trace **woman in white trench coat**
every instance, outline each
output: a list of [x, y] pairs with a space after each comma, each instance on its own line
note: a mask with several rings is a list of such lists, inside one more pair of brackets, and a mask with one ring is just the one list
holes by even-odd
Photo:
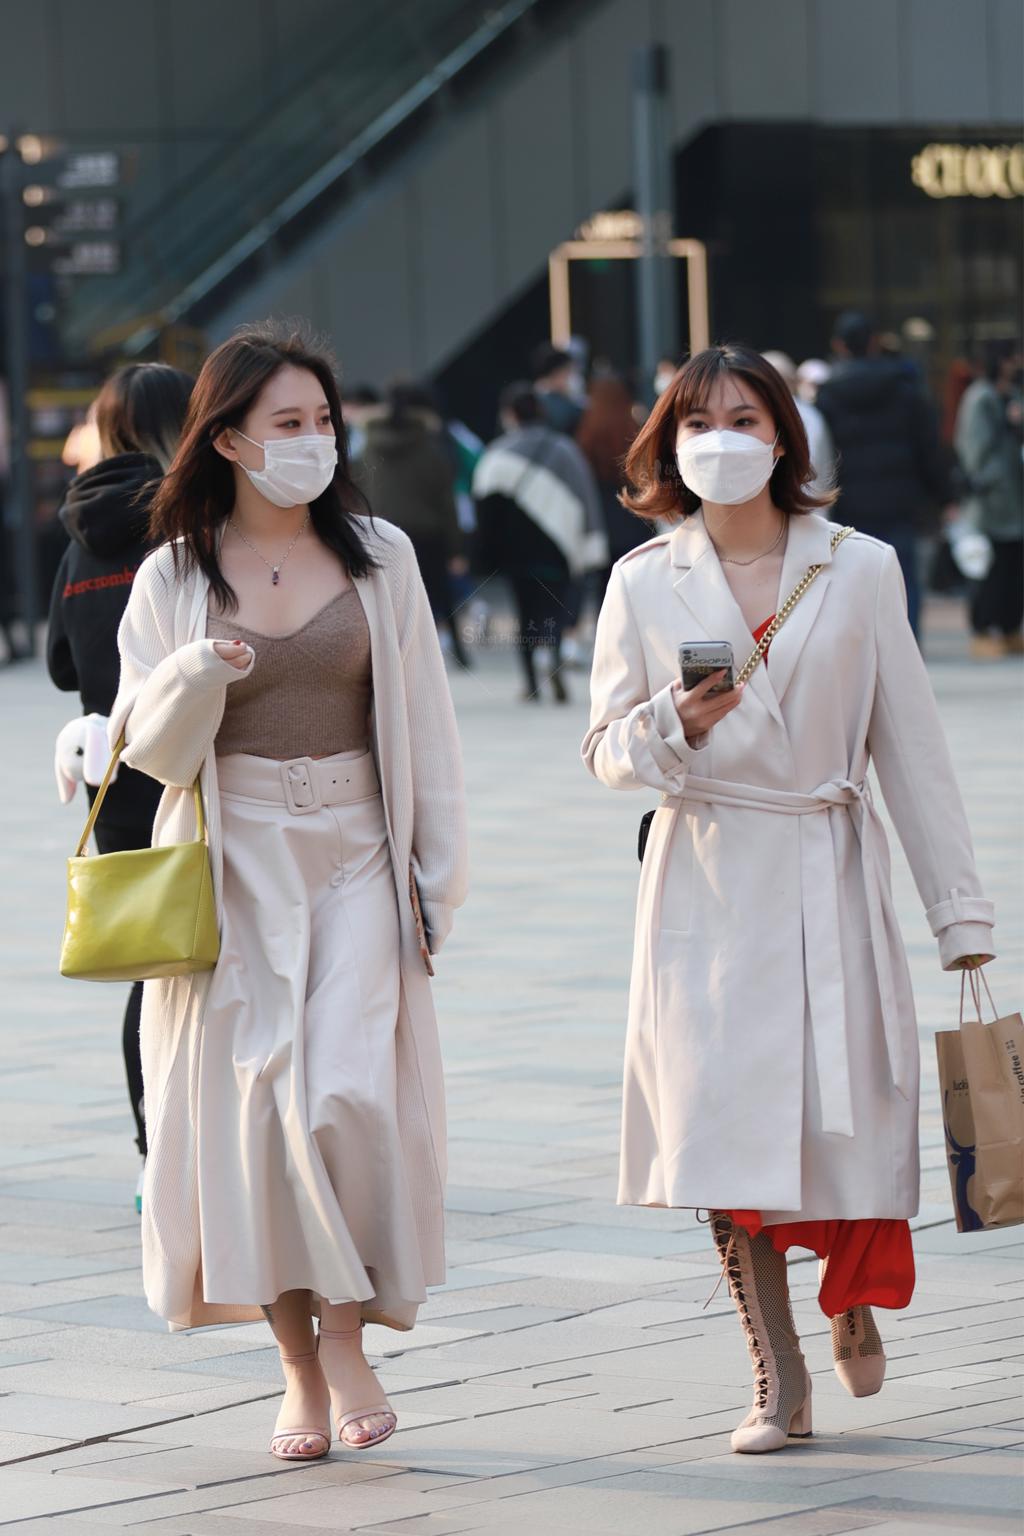
[[348, 475], [339, 397], [329, 360], [300, 336], [257, 327], [228, 340], [209, 357], [198, 379], [180, 448], [153, 506], [152, 535], [163, 543], [140, 569], [120, 631], [121, 681], [110, 724], [112, 741], [126, 728], [125, 761], [166, 784], [153, 831], [158, 846], [195, 837], [192, 780], [200, 779], [222, 942], [214, 971], [144, 983], [141, 1041], [149, 1140], [142, 1223], [144, 1281], [149, 1305], [174, 1328], [267, 1317], [280, 1348], [286, 1389], [270, 1450], [292, 1460], [327, 1454], [334, 1418], [340, 1443], [355, 1450], [381, 1442], [397, 1423], [361, 1350], [363, 1321], [410, 1329], [429, 1285], [444, 1282], [445, 1109], [439, 1047], [428, 970], [467, 891], [462, 759], [443, 660], [411, 542], [395, 525], [368, 517]]
[[[810, 1430], [810, 1386], [787, 1298], [785, 1248], [812, 1247], [824, 1261], [821, 1306], [831, 1318], [837, 1373], [855, 1396], [880, 1389], [885, 1357], [868, 1303], [903, 1307], [912, 1293], [913, 1269], [907, 1220], [918, 1209], [918, 1044], [908, 967], [892, 908], [887, 841], [865, 776], [872, 764], [910, 864], [946, 970], [991, 959], [993, 910], [979, 888], [967, 825], [929, 681], [909, 624], [898, 561], [890, 546], [854, 532], [833, 547], [837, 529], [815, 511], [835, 498], [812, 496], [806, 436], [782, 378], [756, 352], [719, 346], [691, 358], [661, 397], [627, 458], [628, 506], [672, 526], [616, 562], [597, 627], [590, 727], [581, 749], [588, 769], [611, 788], [660, 790], [640, 873], [627, 1032], [619, 1203], [709, 1209], [713, 1236], [744, 1326], [755, 1375], [754, 1407], [733, 1436], [734, 1450], [769, 1451]], [[784, 601], [814, 564], [822, 566], [745, 685], [711, 694], [720, 673], [684, 692], [676, 652], [681, 641], [729, 641], [738, 672]]]

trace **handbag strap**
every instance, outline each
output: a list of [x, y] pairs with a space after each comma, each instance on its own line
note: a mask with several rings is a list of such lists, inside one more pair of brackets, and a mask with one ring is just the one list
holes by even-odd
[[[88, 841], [93, 831], [116, 767], [126, 742], [126, 735], [123, 729], [110, 758], [76, 849], [75, 857], [81, 857], [85, 852]], [[193, 784], [193, 792], [196, 811], [197, 827], [196, 841], [206, 841], [207, 833], [199, 777], [198, 774]]]
[[[735, 678], [736, 684], [745, 683], [753, 673], [786, 620], [809, 588], [823, 567], [821, 563], [810, 566], [797, 586], [782, 605], [748, 659]], [[848, 526], [836, 531], [831, 540], [831, 549], [833, 554], [845, 538], [856, 530]]]

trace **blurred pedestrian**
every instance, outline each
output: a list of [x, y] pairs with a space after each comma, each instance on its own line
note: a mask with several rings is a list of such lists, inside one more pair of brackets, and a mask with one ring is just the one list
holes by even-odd
[[[117, 692], [119, 672], [117, 633], [137, 571], [151, 547], [148, 529], [151, 501], [176, 452], [194, 382], [190, 375], [158, 362], [123, 367], [104, 384], [91, 411], [96, 446], [83, 461], [92, 464], [70, 482], [59, 516], [69, 539], [52, 591], [46, 653], [50, 677], [60, 690], [79, 692], [83, 714], [108, 717]], [[100, 854], [150, 846], [153, 822], [164, 785], [133, 768], [121, 767], [105, 798], [93, 832]], [[145, 1159], [147, 1148], [139, 1038], [142, 982], [132, 985], [122, 1024], [123, 1055], [139, 1153]], [[92, 804], [98, 779], [85, 786]], [[142, 1180], [135, 1200], [141, 1205]]]
[[19, 591], [17, 577], [17, 554], [14, 531], [6, 525], [4, 502], [4, 487], [0, 483], [0, 635], [4, 643], [4, 653], [0, 660], [0, 665], [8, 665], [31, 658], [31, 649], [20, 641], [14, 631], [14, 625], [20, 615]]
[[447, 632], [449, 646], [460, 667], [470, 666], [461, 633], [451, 578], [468, 570], [455, 499], [455, 472], [450, 453], [442, 440], [443, 420], [422, 387], [410, 382], [396, 382], [388, 389], [384, 404], [363, 413], [364, 446], [360, 458], [353, 465], [353, 476], [377, 514], [401, 527], [412, 541], [435, 619]]
[[478, 548], [479, 543], [476, 510], [472, 494], [473, 474], [485, 447], [484, 443], [464, 421], [444, 414], [441, 441], [449, 456], [454, 475], [454, 490], [458, 521], [462, 537], [463, 558], [450, 566], [450, 580], [459, 637], [464, 640], [463, 624], [472, 635], [487, 639], [491, 622], [490, 605], [479, 589], [480, 578], [488, 573], [481, 571]]
[[67, 434], [61, 454], [61, 460], [64, 465], [74, 470], [78, 476], [96, 465], [104, 455], [97, 424], [97, 400], [94, 399], [81, 419], [74, 423]]
[[959, 505], [967, 491], [967, 483], [953, 442], [956, 418], [962, 396], [976, 375], [974, 367], [964, 358], [956, 358], [949, 365], [942, 385], [939, 424], [940, 449], [943, 455], [953, 501], [958, 504], [955, 512], [946, 511], [927, 566], [925, 585], [930, 592], [949, 596], [964, 595], [965, 572], [960, 568], [966, 549], [968, 556], [967, 563], [988, 555], [987, 541], [972, 528]]
[[942, 409], [940, 434], [943, 444], [951, 451], [955, 451], [955, 429], [961, 401], [968, 388], [978, 376], [978, 371], [972, 363], [964, 358], [954, 358], [946, 373], [942, 397]]
[[167, 784], [153, 835], [157, 847], [195, 837], [193, 780], [200, 778], [220, 937], [214, 971], [145, 981], [141, 1029], [150, 1145], [142, 1228], [143, 1277], [150, 1307], [177, 1327], [267, 1318], [279, 1349], [286, 1389], [269, 1449], [282, 1460], [310, 1460], [330, 1451], [333, 1417], [341, 1445], [357, 1451], [383, 1442], [398, 1422], [362, 1352], [363, 1322], [410, 1330], [429, 1285], [443, 1282], [444, 1108], [439, 1043], [427, 969], [465, 895], [466, 859], [461, 753], [443, 659], [410, 539], [390, 521], [370, 518], [349, 476], [341, 406], [330, 360], [301, 334], [265, 327], [242, 330], [215, 350], [201, 368], [180, 450], [153, 503], [151, 529], [162, 545], [140, 567], [120, 630], [121, 678], [109, 733], [127, 732], [126, 761]]
[[587, 409], [577, 430], [576, 441], [593, 471], [598, 487], [608, 548], [607, 563], [594, 571], [594, 597], [598, 609], [603, 599], [612, 564], [630, 549], [651, 536], [650, 526], [621, 504], [619, 496], [624, 487], [624, 459], [639, 430], [635, 417], [633, 395], [620, 375], [610, 374], [594, 378], [591, 383]]
[[605, 563], [607, 546], [598, 491], [591, 467], [575, 442], [546, 423], [540, 398], [528, 382], [510, 384], [502, 393], [500, 407], [502, 434], [485, 450], [476, 467], [473, 483], [479, 529], [481, 558], [485, 566], [499, 571], [508, 579], [515, 601], [519, 625], [518, 650], [525, 682], [522, 700], [539, 701], [537, 654], [542, 654], [555, 701], [568, 702], [562, 662], [562, 635], [573, 615], [567, 604], [570, 581]]
[[680, 365], [677, 361], [668, 355], [664, 355], [657, 361], [653, 382], [655, 396], [659, 397], [672, 383]]
[[[587, 405], [587, 393], [585, 360], [588, 349], [582, 338], [573, 337], [564, 349], [547, 342], [535, 348], [532, 360], [533, 387], [540, 401], [544, 419], [550, 427], [574, 438]], [[577, 629], [585, 594], [585, 582], [582, 573], [571, 575], [563, 591], [561, 605], [566, 618], [560, 642], [561, 667], [566, 670], [581, 668], [581, 644]]]
[[970, 603], [971, 653], [977, 660], [1024, 654], [1021, 626], [1024, 619], [1024, 461], [1022, 455], [1021, 347], [1013, 341], [996, 341], [985, 349], [983, 374], [966, 388], [959, 406], [953, 440], [969, 487], [961, 509], [992, 546], [992, 560], [986, 577], [974, 584]]
[[798, 398], [811, 404], [816, 403], [818, 391], [831, 375], [831, 369], [828, 363], [819, 358], [807, 358], [797, 366], [797, 382], [796, 393]]
[[534, 390], [540, 402], [543, 418], [550, 427], [573, 437], [586, 407], [586, 384], [578, 360], [568, 351], [545, 341], [536, 348], [532, 356], [531, 376]]
[[807, 436], [813, 475], [810, 485], [811, 493], [818, 496], [833, 489], [835, 481], [835, 451], [825, 418], [815, 404], [801, 398], [798, 392], [797, 369], [792, 358], [783, 351], [768, 351], [762, 354], [783, 378], [790, 389]]
[[365, 447], [365, 422], [368, 416], [374, 414], [381, 403], [381, 394], [372, 386], [363, 382], [343, 389], [341, 398], [343, 417], [346, 430], [349, 458], [351, 463], [361, 457]]
[[847, 310], [837, 319], [832, 346], [837, 359], [828, 380], [819, 387], [816, 402], [827, 422], [838, 459], [839, 518], [895, 547], [906, 587], [911, 629], [918, 634], [920, 613], [917, 534], [933, 522], [938, 509], [948, 510], [953, 500], [947, 465], [941, 452], [934, 412], [901, 360], [877, 355], [873, 326], [862, 313]]
[[[972, 967], [991, 957], [992, 904], [981, 895], [963, 809], [928, 676], [909, 627], [897, 555], [884, 542], [854, 532], [837, 544], [826, 498], [812, 495], [806, 435], [782, 377], [750, 348], [724, 345], [696, 354], [657, 404], [628, 456], [629, 506], [674, 525], [616, 563], [596, 632], [590, 724], [581, 749], [589, 771], [612, 789], [661, 792], [642, 855], [626, 1053], [619, 1203], [709, 1209], [713, 1238], [747, 1341], [755, 1378], [753, 1408], [732, 1435], [734, 1451], [771, 1452], [811, 1432], [811, 1384], [790, 1308], [785, 1249], [810, 1248], [823, 1260], [818, 1307], [831, 1319], [835, 1372], [852, 1396], [868, 1396], [881, 1388], [886, 1358], [870, 1306], [906, 1307], [915, 1281], [908, 1219], [918, 1210], [918, 1043], [908, 965], [895, 923], [885, 833], [866, 779], [871, 762], [913, 871], [945, 970]], [[722, 668], [687, 688], [678, 674], [680, 642], [729, 642], [737, 671], [762, 637], [771, 641], [746, 682], [720, 691]], [[822, 570], [773, 636], [767, 626], [811, 568]]]
[[0, 664], [5, 665], [30, 658], [32, 654], [31, 635], [27, 645], [23, 645], [15, 635], [13, 627], [21, 613], [17, 565], [17, 546], [13, 521], [9, 526], [7, 514], [7, 499], [9, 492], [10, 453], [8, 400], [5, 381], [0, 377], [0, 632], [5, 648]]

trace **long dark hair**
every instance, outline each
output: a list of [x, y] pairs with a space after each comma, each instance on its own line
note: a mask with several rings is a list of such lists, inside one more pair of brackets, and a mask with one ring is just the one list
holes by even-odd
[[95, 402], [96, 426], [103, 458], [132, 453], [145, 454], [157, 461], [165, 473], [176, 454], [195, 381], [191, 375], [165, 364], [144, 363], [122, 367], [105, 382]]
[[714, 384], [725, 375], [739, 378], [750, 384], [762, 398], [775, 423], [784, 452], [777, 460], [769, 483], [774, 504], [788, 514], [805, 514], [831, 505], [839, 495], [836, 491], [811, 492], [807, 484], [813, 477], [806, 432], [790, 390], [782, 376], [758, 351], [736, 343], [709, 347], [687, 360], [657, 401], [626, 457], [625, 472], [631, 488], [619, 495], [620, 503], [646, 520], [661, 517], [676, 521], [698, 509], [701, 500], [680, 478], [676, 460], [676, 438], [679, 422], [692, 412], [704, 410]]
[[284, 365], [313, 372], [324, 391], [337, 441], [338, 461], [332, 483], [310, 506], [312, 527], [325, 546], [339, 556], [352, 576], [362, 576], [380, 563], [369, 553], [355, 519], [363, 511], [372, 518], [368, 501], [352, 481], [338, 387], [331, 356], [324, 346], [297, 325], [281, 328], [271, 322], [241, 329], [215, 349], [204, 363], [195, 385], [180, 447], [153, 501], [149, 534], [154, 543], [171, 541], [177, 573], [197, 568], [206, 576], [222, 612], [234, 612], [238, 605], [236, 595], [224, 576], [218, 560], [218, 532], [233, 510], [235, 495], [233, 465], [216, 450], [214, 440], [225, 427], [239, 426], [267, 382]]

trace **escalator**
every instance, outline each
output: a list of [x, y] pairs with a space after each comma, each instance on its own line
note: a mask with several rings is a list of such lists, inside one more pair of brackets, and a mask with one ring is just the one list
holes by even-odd
[[247, 125], [151, 207], [137, 207], [122, 237], [128, 259], [119, 275], [81, 280], [69, 296], [64, 328], [69, 346], [83, 354], [142, 355], [169, 326], [201, 326], [312, 236], [331, 215], [372, 186], [376, 176], [410, 150], [437, 116], [481, 89], [509, 58], [533, 44], [550, 21], [582, 7], [567, 0], [390, 0], [386, 6], [340, 3], [329, 12], [331, 26], [319, 25], [309, 47], [316, 63], [302, 80], [291, 80], [278, 99], [263, 100]]

